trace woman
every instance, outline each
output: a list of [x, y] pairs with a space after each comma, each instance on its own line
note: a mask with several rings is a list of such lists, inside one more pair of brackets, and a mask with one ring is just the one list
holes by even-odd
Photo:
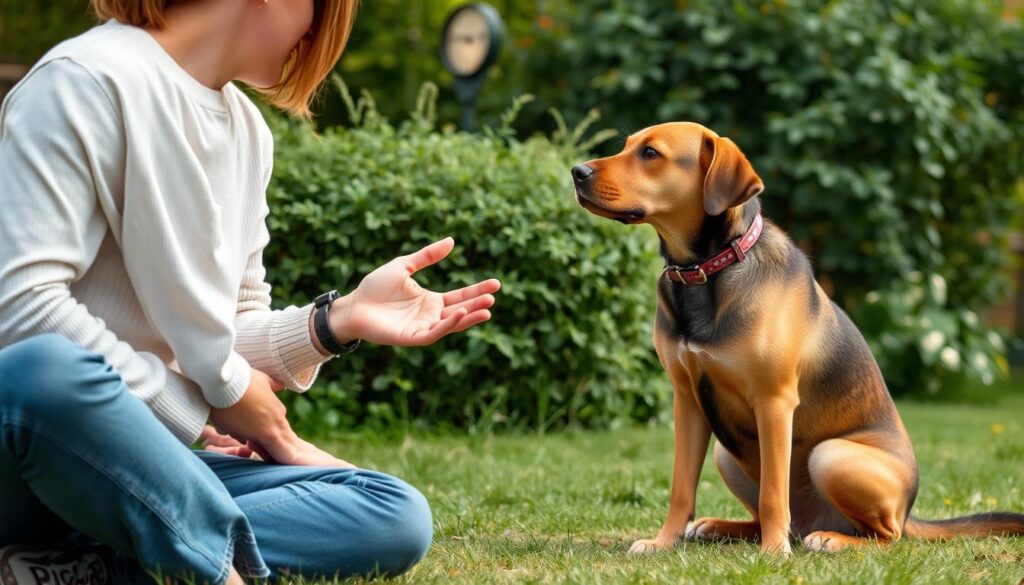
[[[53, 48], [8, 95], [0, 112], [0, 442], [0, 546], [85, 536], [137, 560], [142, 569], [172, 576], [194, 575], [200, 582], [241, 583], [244, 576], [399, 574], [420, 560], [432, 541], [431, 514], [422, 494], [395, 477], [356, 468], [296, 436], [275, 391], [309, 389], [324, 361], [352, 350], [360, 338], [379, 344], [422, 345], [488, 320], [499, 284], [494, 278], [444, 295], [419, 288], [411, 275], [447, 256], [454, 244], [450, 237], [377, 268], [348, 296], [272, 311], [261, 253], [268, 240], [265, 191], [272, 166], [272, 136], [256, 108], [231, 80], [245, 82], [278, 107], [306, 117], [311, 99], [340, 56], [354, 18], [355, 0], [92, 0], [102, 24]], [[205, 451], [187, 448], [201, 436]]]

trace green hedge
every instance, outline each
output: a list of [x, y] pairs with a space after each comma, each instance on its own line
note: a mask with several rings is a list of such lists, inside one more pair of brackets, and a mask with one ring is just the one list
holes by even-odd
[[547, 97], [570, 118], [598, 105], [603, 124], [632, 131], [664, 120], [698, 120], [739, 143], [767, 184], [762, 199], [769, 214], [809, 250], [822, 280], [865, 332], [893, 394], [950, 395], [967, 381], [989, 383], [1006, 372], [1003, 339], [982, 324], [981, 313], [1008, 293], [1008, 284], [999, 273], [1009, 260], [1006, 238], [1008, 221], [1018, 209], [1012, 194], [1015, 181], [1024, 174], [1024, 37], [1020, 23], [1001, 20], [1001, 2], [982, 0], [754, 0], [665, 2], [661, 0], [581, 0], [538, 40], [537, 72], [557, 73]]
[[589, 215], [575, 204], [569, 168], [585, 157], [586, 145], [576, 144], [583, 128], [522, 141], [512, 138], [508, 126], [522, 100], [508, 113], [505, 126], [476, 136], [433, 127], [434, 87], [427, 85], [410, 120], [396, 126], [381, 118], [366, 95], [357, 105], [348, 101], [353, 128], [333, 127], [316, 136], [306, 124], [271, 116], [276, 142], [274, 175], [269, 192], [271, 243], [264, 255], [277, 306], [307, 302], [311, 294], [331, 288], [350, 291], [365, 274], [386, 261], [448, 235], [455, 237], [456, 249], [444, 262], [416, 276], [421, 285], [443, 291], [495, 276], [503, 282], [490, 322], [422, 349], [364, 346], [353, 354], [328, 362], [315, 389], [293, 398], [291, 411], [305, 428], [322, 431], [359, 424], [401, 429], [404, 425], [453, 425], [477, 430], [503, 427], [544, 429], [564, 425], [606, 425], [631, 418], [647, 419], [659, 412], [669, 393], [650, 343], [654, 296], [652, 276], [657, 270], [655, 237]]
[[3, 0], [0, 4], [0, 63], [12, 62], [30, 66], [55, 44], [68, 38], [79, 34], [95, 24], [96, 20], [90, 10], [87, 0]]

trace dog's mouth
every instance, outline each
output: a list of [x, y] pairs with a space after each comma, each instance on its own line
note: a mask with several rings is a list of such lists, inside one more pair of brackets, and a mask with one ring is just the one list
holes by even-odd
[[577, 201], [580, 205], [592, 213], [599, 216], [618, 221], [624, 224], [636, 223], [645, 217], [644, 211], [640, 209], [634, 209], [616, 210], [603, 206], [587, 196], [577, 186], [575, 190]]

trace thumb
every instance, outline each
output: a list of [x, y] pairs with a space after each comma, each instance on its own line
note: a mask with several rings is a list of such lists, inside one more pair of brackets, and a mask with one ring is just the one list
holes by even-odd
[[447, 237], [404, 257], [404, 263], [410, 274], [414, 273], [438, 262], [443, 259], [451, 252], [454, 247], [454, 238]]

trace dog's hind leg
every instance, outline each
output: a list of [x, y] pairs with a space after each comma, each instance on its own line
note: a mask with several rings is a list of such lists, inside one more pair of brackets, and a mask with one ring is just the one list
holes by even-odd
[[803, 540], [805, 547], [812, 550], [833, 551], [852, 546], [856, 547], [868, 544], [888, 544], [901, 537], [916, 476], [913, 465], [882, 449], [862, 443], [844, 439], [830, 439], [819, 444], [812, 450], [808, 463], [809, 472], [815, 488], [821, 496], [851, 522], [858, 535], [849, 535], [833, 530], [819, 530], [806, 535]]
[[726, 540], [730, 539], [755, 540], [760, 536], [760, 523], [758, 517], [758, 505], [759, 487], [743, 471], [732, 454], [716, 441], [714, 448], [714, 460], [720, 474], [728, 487], [750, 513], [753, 519], [749, 521], [738, 521], [713, 518], [701, 518], [691, 523], [686, 532], [686, 539], [691, 540]]

